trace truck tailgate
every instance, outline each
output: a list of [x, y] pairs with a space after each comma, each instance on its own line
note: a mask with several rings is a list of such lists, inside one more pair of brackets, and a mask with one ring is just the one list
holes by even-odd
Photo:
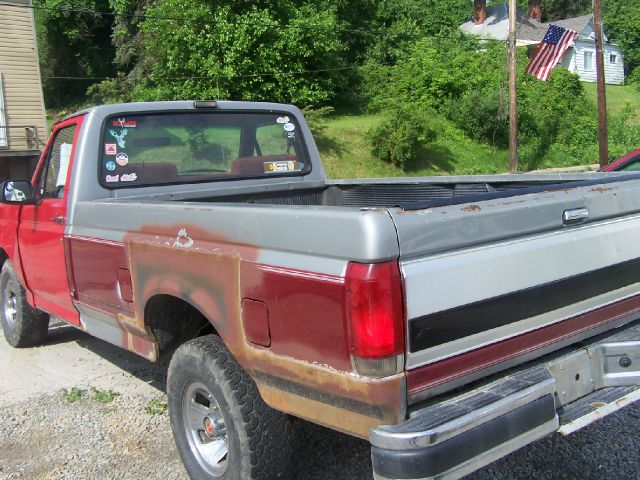
[[473, 379], [543, 354], [637, 317], [640, 306], [640, 222], [640, 179], [625, 181], [495, 199], [478, 202], [409, 211], [397, 209], [391, 211], [398, 233], [406, 299], [408, 389], [411, 404]]

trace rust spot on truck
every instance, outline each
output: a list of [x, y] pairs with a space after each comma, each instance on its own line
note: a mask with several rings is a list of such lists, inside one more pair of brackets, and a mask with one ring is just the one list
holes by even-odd
[[462, 211], [467, 213], [476, 212], [481, 210], [481, 208], [479, 205], [473, 204], [465, 207], [461, 208]]
[[515, 200], [513, 201], [503, 202], [499, 205], [502, 206], [507, 206], [512, 205], [528, 203], [527, 202], [526, 200]]
[[200, 311], [213, 325], [233, 355], [255, 381], [263, 398], [271, 407], [346, 433], [367, 439], [369, 429], [380, 424], [397, 423], [405, 418], [406, 386], [404, 373], [381, 379], [360, 376], [351, 371], [344, 371], [298, 358], [277, 354], [271, 350], [249, 344], [245, 337], [241, 306], [243, 281], [260, 282], [260, 276], [242, 278], [242, 262], [256, 262], [260, 251], [256, 246], [233, 244], [222, 237], [193, 225], [157, 226], [144, 227], [143, 232], [126, 235], [125, 243], [129, 258], [134, 304], [134, 316], [119, 315], [118, 320], [127, 336], [122, 341], [132, 350], [150, 359], [157, 358], [157, 344], [144, 341], [155, 338], [145, 322], [145, 308], [148, 301], [156, 295], [169, 295], [181, 299]]
[[602, 194], [609, 191], [613, 191], [615, 189], [608, 187], [597, 186], [589, 190], [592, 192], [600, 193]]

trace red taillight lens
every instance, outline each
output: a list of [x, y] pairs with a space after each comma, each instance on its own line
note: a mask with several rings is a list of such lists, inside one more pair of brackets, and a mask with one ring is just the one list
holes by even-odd
[[351, 329], [352, 351], [353, 355], [365, 359], [374, 359], [388, 357], [404, 353], [404, 326], [400, 275], [396, 261], [377, 264], [349, 263], [346, 274], [347, 306]]

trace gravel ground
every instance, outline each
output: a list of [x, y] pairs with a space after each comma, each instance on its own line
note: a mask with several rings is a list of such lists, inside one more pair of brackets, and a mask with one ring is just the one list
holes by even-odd
[[[160, 478], [170, 480], [182, 480], [187, 478], [172, 440], [167, 413], [152, 414], [147, 411], [152, 405], [161, 410], [165, 396], [119, 395], [110, 403], [100, 403], [93, 398], [94, 393], [88, 390], [82, 399], [69, 404], [61, 393], [43, 397], [0, 410], [0, 479], [139, 479]], [[640, 479], [640, 407], [635, 404], [569, 437], [553, 436], [523, 449], [469, 477], [474, 480], [541, 479]], [[297, 431], [298, 439], [290, 478], [297, 480], [371, 480], [368, 443], [300, 421]]]
[[[166, 364], [153, 365], [135, 356], [78, 332], [64, 329], [53, 337], [51, 344], [42, 348], [14, 351], [0, 340], [0, 480], [27, 479], [152, 479], [183, 480], [186, 475], [172, 440], [167, 413], [163, 410], [167, 400], [162, 392], [166, 373]], [[524, 448], [468, 477], [473, 480], [542, 479], [640, 479], [640, 403], [628, 407], [568, 437], [556, 435]], [[290, 480], [370, 480], [372, 476], [367, 442], [300, 421], [297, 425], [296, 448]], [[43, 361], [51, 372], [61, 372], [49, 383], [33, 375], [41, 366]], [[95, 389], [119, 393], [115, 398], [95, 398]], [[82, 399], [66, 394], [73, 387], [83, 391]], [[69, 372], [69, 383], [63, 383], [64, 372]]]

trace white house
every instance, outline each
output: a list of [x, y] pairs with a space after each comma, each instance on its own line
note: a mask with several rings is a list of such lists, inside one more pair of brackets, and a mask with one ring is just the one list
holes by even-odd
[[[592, 14], [582, 16], [550, 22], [555, 25], [576, 31], [580, 34], [567, 50], [561, 61], [562, 66], [579, 75], [581, 80], [587, 82], [596, 82], [595, 47], [595, 38]], [[472, 19], [462, 24], [459, 28], [466, 33], [476, 35], [486, 39], [507, 40], [508, 36], [509, 23], [508, 8], [507, 3], [486, 7], [486, 19], [481, 23], [477, 23]], [[531, 55], [535, 50], [535, 46], [542, 41], [551, 23], [542, 23], [525, 15], [521, 12], [517, 12], [516, 33], [518, 46], [529, 46]], [[603, 34], [605, 73], [606, 84], [622, 84], [624, 80], [624, 66], [621, 48], [609, 42], [605, 34]]]

